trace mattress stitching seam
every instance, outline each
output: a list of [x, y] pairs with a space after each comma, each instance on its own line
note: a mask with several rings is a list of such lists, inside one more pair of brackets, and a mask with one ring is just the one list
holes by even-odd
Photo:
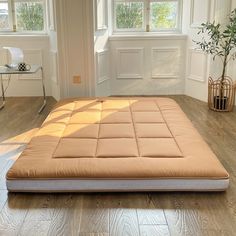
[[98, 145], [100, 134], [101, 121], [102, 117], [103, 107], [103, 102], [100, 103], [102, 103], [102, 107], [100, 111], [100, 118], [98, 126], [98, 135], [96, 140], [97, 140], [96, 148], [95, 152], [95, 156], [93, 156], [97, 158]]
[[156, 100], [154, 100], [155, 105], [156, 105], [160, 112], [164, 121], [165, 121], [165, 123], [172, 136], [174, 140], [174, 141], [179, 149], [179, 150], [182, 154], [182, 157], [185, 157], [183, 154], [182, 150], [177, 142], [177, 140], [176, 140], [174, 135], [167, 122], [167, 120], [166, 120], [164, 115]]
[[129, 108], [132, 121], [132, 123], [134, 131], [136, 144], [138, 153], [138, 157], [141, 157], [140, 151], [139, 147], [137, 134], [136, 129], [134, 122], [133, 112], [131, 108], [131, 103], [129, 98], [128, 102], [129, 100]]
[[67, 127], [67, 123], [68, 125], [71, 119], [73, 111], [74, 113], [75, 107], [75, 102], [73, 102], [74, 104], [73, 108], [69, 117], [68, 120], [64, 126], [64, 127], [61, 133], [63, 135], [61, 135], [57, 144], [52, 154], [52, 160], [54, 157], [54, 155], [58, 147], [60, 142]]

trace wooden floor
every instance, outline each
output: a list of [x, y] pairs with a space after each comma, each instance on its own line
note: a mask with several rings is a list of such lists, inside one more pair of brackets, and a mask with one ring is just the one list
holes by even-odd
[[64, 194], [8, 194], [5, 185], [5, 174], [14, 161], [20, 154], [31, 137], [46, 117], [55, 102], [52, 98], [48, 98], [48, 105], [42, 115], [38, 115], [37, 111], [42, 101], [38, 98], [9, 98], [5, 108], [0, 113], [0, 235], [21, 235], [26, 236], [49, 235], [56, 236], [63, 235], [68, 236], [72, 235], [87, 236], [161, 236], [170, 235], [177, 236], [181, 235], [192, 236], [219, 236], [224, 235], [231, 236], [236, 235], [236, 112], [230, 113], [216, 113], [208, 110], [206, 104], [185, 96], [174, 96], [173, 98], [177, 101], [198, 130], [217, 155], [222, 163], [231, 175], [230, 187], [226, 193], [142, 193]]

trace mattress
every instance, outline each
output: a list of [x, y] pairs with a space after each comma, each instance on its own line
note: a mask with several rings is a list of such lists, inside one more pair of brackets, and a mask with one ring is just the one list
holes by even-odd
[[13, 165], [7, 173], [7, 189], [12, 192], [63, 192], [92, 191], [223, 191], [227, 189], [229, 184], [229, 175], [212, 151], [193, 126], [176, 102], [172, 99], [151, 97], [147, 98], [114, 98], [73, 99], [61, 101], [54, 108], [37, 133], [32, 139], [17, 161]]

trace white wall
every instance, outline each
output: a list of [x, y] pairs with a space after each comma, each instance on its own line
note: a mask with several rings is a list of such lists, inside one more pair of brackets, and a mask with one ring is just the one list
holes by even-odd
[[171, 35], [173, 36], [143, 36], [137, 37], [115, 36], [110, 38], [111, 58], [111, 72], [112, 70], [111, 91], [111, 95], [156, 95], [179, 94], [184, 94], [185, 63], [185, 54], [186, 36]]
[[111, 73], [111, 65], [110, 61], [111, 59], [110, 55], [109, 34], [109, 29], [110, 25], [108, 21], [108, 10], [110, 6], [110, 1], [100, 0], [94, 0], [94, 51], [95, 79], [94, 84], [95, 82], [95, 96], [109, 96], [111, 93], [110, 81]]
[[[227, 14], [230, 10], [236, 7], [236, 0], [189, 0], [183, 0], [183, 36], [135, 37], [109, 37], [109, 29], [112, 23], [108, 20], [110, 15], [109, 11], [111, 0], [107, 1], [109, 6], [102, 5], [96, 6], [97, 1], [100, 5], [104, 0], [48, 0], [49, 11], [48, 24], [49, 28], [48, 36], [0, 36], [0, 46], [12, 46], [24, 48], [27, 63], [38, 63], [44, 65], [47, 95], [51, 95], [58, 99], [65, 97], [123, 95], [140, 95], [185, 94], [206, 101], [207, 97], [207, 81], [209, 74], [215, 78], [220, 75], [222, 67], [219, 62], [212, 62], [211, 58], [200, 51], [193, 50], [195, 46], [192, 41], [198, 39], [197, 33], [199, 24], [208, 20], [224, 21]], [[15, 76], [12, 81], [7, 92], [7, 96], [38, 96], [42, 95], [41, 82], [37, 77], [26, 78]], [[232, 61], [227, 73], [236, 79], [236, 65]], [[0, 64], [6, 64], [6, 54], [0, 53]], [[81, 84], [74, 83], [72, 78], [77, 75], [81, 76]]]
[[[69, 1], [58, 0], [57, 4], [59, 7], [57, 21], [58, 28], [57, 32], [58, 36], [59, 76], [60, 89], [61, 97], [83, 96], [94, 95], [98, 96], [119, 95], [147, 95], [186, 94], [201, 100], [207, 101], [207, 82], [209, 74], [215, 78], [221, 74], [222, 67], [219, 61], [212, 62], [211, 57], [198, 50], [194, 50], [195, 46], [192, 40], [197, 40], [201, 38], [197, 34], [199, 25], [203, 22], [210, 20], [224, 21], [227, 14], [230, 10], [231, 0], [183, 0], [183, 35], [166, 37], [167, 36], [151, 37], [153, 36], [141, 37], [109, 37], [109, 29], [103, 26], [112, 26], [109, 21], [105, 22], [107, 11], [106, 6], [102, 4], [104, 0], [67, 0]], [[74, 75], [81, 75], [81, 84], [74, 84], [72, 79]], [[111, 0], [107, 0], [109, 9]], [[235, 69], [231, 69], [232, 73], [235, 73]], [[98, 2], [99, 6], [95, 7]]]
[[[94, 51], [93, 36], [93, 26], [91, 30], [91, 24], [93, 24], [93, 8], [92, 0], [88, 1], [82, 0], [47, 0], [48, 8], [48, 17], [47, 21], [48, 29], [48, 34], [42, 35], [28, 36], [10, 35], [6, 36], [0, 35], [0, 47], [5, 46], [19, 47], [23, 49], [25, 54], [25, 61], [30, 64], [42, 64], [45, 74], [46, 90], [47, 96], [52, 96], [58, 100], [65, 97], [79, 97], [88, 96], [93, 93], [92, 90], [93, 84], [90, 84], [90, 77], [92, 76], [94, 68], [90, 69], [94, 62], [93, 53], [91, 59], [89, 55]], [[38, 75], [34, 76], [12, 76], [12, 80], [9, 88], [6, 94], [8, 96], [42, 96], [42, 90], [41, 82]], [[7, 51], [0, 51], [0, 64], [5, 64], [8, 62], [6, 54]], [[73, 82], [73, 76], [81, 76], [81, 83], [78, 84]], [[91, 53], [88, 52], [88, 47], [91, 47]], [[8, 81], [4, 80], [5, 86]], [[88, 43], [92, 41], [92, 46]]]
[[[39, 64], [43, 66], [44, 70], [44, 75], [46, 87], [46, 92], [47, 96], [51, 96], [50, 68], [49, 49], [49, 38], [47, 35], [43, 36], [30, 36], [8, 35], [0, 35], [0, 64], [3, 65], [10, 62], [10, 56], [7, 50], [3, 50], [2, 47], [6, 46], [13, 47], [18, 47], [23, 49], [24, 53], [24, 59], [26, 63], [31, 64]], [[11, 82], [9, 87], [6, 93], [6, 96], [42, 96], [42, 87], [40, 77], [40, 73], [32, 75], [11, 76]], [[4, 83], [6, 86], [7, 82], [6, 77], [4, 77]]]
[[[70, 97], [82, 97], [89, 96], [94, 94], [94, 47], [93, 38], [94, 34], [93, 29], [93, 0], [86, 1], [84, 0], [66, 0], [68, 1], [60, 0], [56, 1], [58, 17], [57, 18], [58, 64], [58, 68], [60, 88], [60, 94], [61, 98]], [[81, 76], [81, 83], [75, 83], [74, 81], [74, 76]]]
[[[70, 0], [62, 1], [62, 5], [63, 15], [61, 15], [61, 32], [64, 36], [62, 44], [60, 44], [61, 48], [64, 52], [62, 56], [66, 63], [59, 65], [65, 67], [66, 72], [63, 76], [64, 83], [62, 83], [63, 87], [61, 88], [63, 98], [68, 96], [73, 97], [82, 97], [87, 95], [86, 86], [85, 69], [85, 62], [84, 58], [86, 53], [84, 49], [84, 43], [86, 36], [84, 33], [85, 18], [85, 14], [83, 5], [84, 1]], [[75, 75], [81, 76], [81, 83], [77, 84], [73, 83], [73, 76], [77, 76]]]
[[49, 55], [50, 63], [50, 72], [51, 92], [52, 96], [57, 100], [61, 99], [60, 98], [60, 83], [58, 74], [58, 54], [57, 35], [57, 23], [58, 11], [57, 7], [56, 0], [48, 0], [48, 31], [49, 39], [50, 51]]
[[[15, 35], [17, 34], [0, 35], [0, 60], [0, 64], [3, 65], [10, 62], [10, 58], [9, 53], [5, 50], [1, 49], [4, 46], [18, 47], [23, 49], [25, 57], [25, 62], [31, 64], [39, 64], [43, 66], [44, 70], [44, 76], [46, 88], [46, 96], [53, 96], [57, 99], [60, 99], [58, 78], [57, 71], [57, 45], [56, 22], [56, 10], [54, 9], [55, 5], [55, 0], [47, 0], [48, 12], [48, 18], [46, 19], [48, 27], [48, 34], [42, 35]], [[41, 77], [40, 73], [31, 76], [19, 75], [11, 76], [11, 82], [9, 88], [7, 89], [6, 96], [42, 96], [42, 90]], [[7, 80], [5, 75], [4, 85], [7, 86]]]
[[[108, 10], [107, 5], [100, 5], [104, 1], [88, 0], [69, 0], [67, 1], [61, 0], [56, 1], [57, 8], [57, 23], [58, 59], [58, 68], [60, 88], [60, 94], [61, 98], [70, 97], [101, 96], [106, 96], [110, 95], [110, 73], [109, 60], [108, 25], [107, 16], [101, 21], [104, 15], [102, 14], [108, 14]], [[81, 83], [74, 83], [73, 78], [76, 75], [81, 76]], [[97, 6], [97, 1], [99, 5]]]

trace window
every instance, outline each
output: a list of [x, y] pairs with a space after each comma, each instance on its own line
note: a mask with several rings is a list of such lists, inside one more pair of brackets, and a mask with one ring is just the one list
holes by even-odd
[[113, 0], [113, 21], [114, 31], [174, 31], [178, 31], [180, 28], [180, 18], [181, 0], [120, 0]]
[[29, 1], [23, 0], [0, 0], [0, 30], [3, 31], [8, 31], [31, 32], [41, 32], [45, 31], [45, 1], [43, 0], [33, 0]]
[[9, 10], [8, 2], [7, 1], [3, 1], [1, 0], [0, 3], [0, 29], [2, 30], [6, 30], [10, 28]]
[[144, 27], [144, 2], [126, 2], [116, 1], [115, 4], [115, 10], [116, 16], [115, 14], [116, 24], [116, 29], [125, 30], [132, 30], [130, 29], [137, 30], [142, 30]]

